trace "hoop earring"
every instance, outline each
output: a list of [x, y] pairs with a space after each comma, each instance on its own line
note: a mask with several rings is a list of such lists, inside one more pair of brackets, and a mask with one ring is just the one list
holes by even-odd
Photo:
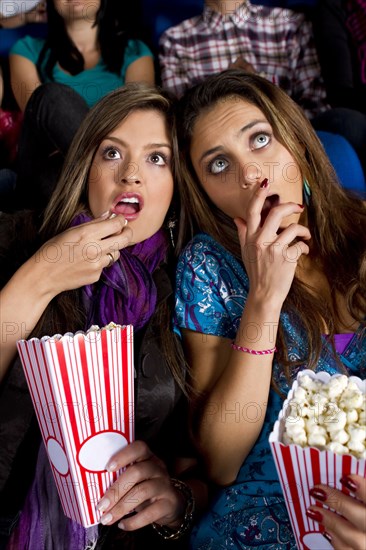
[[308, 181], [304, 178], [303, 183], [303, 198], [306, 205], [309, 206], [310, 203], [311, 193], [312, 195], [311, 190]]

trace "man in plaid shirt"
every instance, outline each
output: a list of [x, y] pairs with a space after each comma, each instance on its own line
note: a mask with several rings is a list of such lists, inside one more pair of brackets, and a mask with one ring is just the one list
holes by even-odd
[[233, 67], [241, 67], [246, 70], [258, 73], [278, 85], [285, 91], [302, 107], [310, 119], [330, 108], [326, 101], [326, 94], [314, 42], [311, 24], [304, 15], [287, 9], [253, 5], [248, 0], [244, 2], [228, 0], [206, 0], [203, 13], [166, 30], [162, 35], [159, 42], [160, 49], [159, 58], [161, 71], [162, 85], [173, 92], [179, 97], [189, 87], [204, 80], [208, 76]]

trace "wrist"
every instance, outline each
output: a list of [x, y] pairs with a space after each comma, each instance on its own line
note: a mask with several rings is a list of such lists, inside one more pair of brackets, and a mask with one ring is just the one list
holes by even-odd
[[173, 523], [165, 525], [162, 525], [158, 523], [151, 523], [154, 529], [164, 540], [175, 540], [180, 538], [186, 534], [190, 529], [192, 525], [195, 508], [195, 500], [191, 489], [188, 484], [178, 479], [172, 478], [171, 483], [179, 492], [182, 496], [185, 503], [181, 521], [178, 520]]
[[34, 297], [40, 301], [48, 303], [60, 292], [55, 287], [52, 280], [52, 272], [50, 269], [50, 264], [42, 259], [41, 255], [38, 252], [24, 263], [19, 270], [19, 276], [25, 281], [27, 281], [27, 285]]
[[248, 295], [240, 324], [234, 341], [236, 345], [253, 350], [253, 355], [255, 351], [271, 350], [275, 351], [275, 347], [280, 319], [281, 305], [269, 303], [257, 299], [257, 297]]
[[255, 312], [256, 316], [260, 319], [268, 320], [272, 322], [278, 322], [281, 311], [283, 304], [283, 300], [279, 299], [277, 295], [269, 296], [263, 296], [258, 292], [251, 292], [249, 291], [245, 307], [245, 310], [251, 309]]

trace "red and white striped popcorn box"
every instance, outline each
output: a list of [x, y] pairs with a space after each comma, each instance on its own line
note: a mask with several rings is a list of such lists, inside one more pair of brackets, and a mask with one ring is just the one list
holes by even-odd
[[97, 503], [108, 488], [122, 472], [112, 473], [106, 471], [105, 467], [110, 457], [134, 439], [134, 377], [133, 354], [133, 329], [131, 325], [121, 326], [115, 325], [111, 328], [66, 334], [17, 341], [17, 345], [29, 387], [38, 421], [65, 515], [86, 527], [99, 523], [101, 513], [95, 509]]
[[[336, 454], [327, 450], [320, 450], [314, 447], [302, 447], [296, 444], [286, 445], [282, 443], [286, 417], [290, 412], [288, 405], [298, 385], [298, 381], [301, 376], [307, 375], [326, 384], [332, 376], [325, 372], [315, 373], [309, 369], [299, 372], [297, 378], [294, 382], [272, 431], [269, 438], [270, 445], [297, 545], [300, 550], [329, 550], [333, 547], [322, 534], [324, 528], [318, 523], [311, 520], [306, 514], [307, 509], [311, 504], [326, 508], [327, 506], [311, 497], [309, 493], [311, 488], [318, 484], [324, 484], [348, 494], [350, 493], [340, 482], [341, 478], [349, 474], [358, 474], [366, 478], [366, 461], [355, 457], [350, 454]], [[351, 378], [364, 393], [366, 389], [366, 381], [352, 375]]]

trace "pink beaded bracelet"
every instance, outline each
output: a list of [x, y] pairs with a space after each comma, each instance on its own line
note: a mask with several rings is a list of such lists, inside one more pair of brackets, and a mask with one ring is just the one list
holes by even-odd
[[277, 351], [276, 347], [270, 349], [264, 350], [255, 350], [245, 347], [239, 346], [233, 342], [232, 341], [231, 346], [234, 350], [243, 352], [255, 355], [264, 355], [271, 354]]

